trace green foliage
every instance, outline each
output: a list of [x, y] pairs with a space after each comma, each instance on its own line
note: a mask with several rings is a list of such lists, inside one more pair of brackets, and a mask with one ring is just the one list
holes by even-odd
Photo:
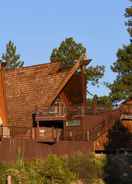
[[[68, 67], [73, 65], [75, 60], [81, 60], [86, 59], [86, 48], [80, 43], [76, 43], [74, 39], [71, 37], [69, 38], [67, 38], [63, 41], [62, 42], [58, 48], [53, 49], [52, 53], [50, 58], [51, 62], [60, 62], [63, 66]], [[98, 65], [94, 67], [92, 66], [91, 66], [85, 69], [85, 72], [87, 80], [92, 82], [93, 86], [94, 85], [99, 83], [99, 79], [101, 79], [104, 74], [104, 66], [100, 66]]]
[[72, 181], [76, 180], [76, 175], [73, 173], [65, 166], [64, 161], [63, 159], [54, 155], [50, 155], [46, 160], [37, 160], [29, 162], [27, 162], [23, 161], [20, 157], [20, 161], [18, 158], [15, 164], [10, 164], [6, 166], [1, 164], [0, 167], [0, 184], [6, 184], [7, 176], [9, 175], [13, 176], [12, 177], [13, 184], [23, 183], [26, 184], [67, 184], [71, 184]]
[[116, 122], [112, 129], [109, 130], [108, 135], [108, 140], [109, 140], [106, 146], [106, 150], [113, 150], [118, 149], [116, 150], [123, 148], [127, 148], [130, 140], [131, 139], [131, 135], [128, 130], [128, 129], [124, 127], [122, 123], [119, 121], [117, 122]]
[[86, 47], [85, 49], [81, 43], [79, 43], [79, 44], [75, 42], [73, 38], [69, 37], [71, 38], [68, 38], [63, 41], [62, 42], [58, 48], [53, 49], [52, 53], [50, 58], [51, 62], [57, 62], [55, 61], [62, 62], [64, 64], [73, 65], [73, 61], [80, 59], [84, 59], [82, 58], [85, 57], [86, 51]]
[[5, 174], [9, 166], [7, 165], [9, 164], [4, 164], [0, 163], [0, 184], [6, 184], [6, 180], [7, 178], [6, 174]]
[[127, 46], [123, 46], [123, 48], [118, 50], [117, 54], [117, 58], [116, 62], [114, 62], [111, 68], [113, 72], [117, 73], [117, 75], [116, 79], [112, 84], [108, 84], [108, 86], [111, 92], [110, 93], [111, 97], [113, 101], [119, 101], [127, 98], [132, 96], [132, 62], [132, 44], [131, 44]]
[[96, 65], [95, 67], [91, 66], [86, 69], [86, 77], [88, 81], [91, 81], [92, 85], [100, 84], [99, 83], [99, 79], [101, 79], [103, 77], [105, 69], [105, 67], [103, 66]]
[[16, 54], [16, 47], [12, 41], [9, 41], [7, 45], [6, 46], [6, 50], [5, 54], [2, 55], [2, 58], [0, 62], [3, 63], [5, 63], [6, 67], [6, 69], [10, 69], [15, 68], [22, 67], [24, 63], [25, 62], [21, 61], [20, 56], [19, 54]]
[[45, 182], [45, 184], [71, 184], [71, 181], [75, 180], [75, 173], [74, 175], [71, 171], [70, 172], [66, 166], [65, 167], [64, 161], [63, 159], [54, 155], [49, 155], [47, 159], [48, 160], [42, 161], [37, 161], [36, 164], [38, 172], [41, 177], [43, 177], [43, 178]]
[[99, 106], [106, 107], [109, 109], [112, 109], [112, 101], [110, 97], [111, 96], [99, 96], [97, 100], [97, 104], [99, 104]]
[[106, 146], [106, 150], [109, 151], [115, 151], [118, 153], [114, 154], [108, 154], [106, 159], [107, 161], [104, 168], [105, 178], [106, 184], [131, 184], [132, 182], [131, 168], [132, 162], [132, 155], [126, 154], [120, 154], [116, 151], [119, 150], [125, 149], [127, 150], [130, 144], [131, 137], [131, 133], [128, 130], [128, 129], [123, 126], [120, 121], [116, 122], [116, 123], [110, 131], [109, 129], [108, 138], [109, 140]]
[[[111, 96], [97, 96], [97, 107], [98, 107], [106, 108], [110, 110], [112, 109], [112, 101], [110, 97]], [[95, 99], [91, 98], [89, 98], [87, 99], [88, 105], [88, 106], [92, 108], [93, 106], [93, 100]]]
[[66, 163], [68, 167], [72, 172], [77, 173], [79, 179], [80, 178], [84, 183], [85, 184], [91, 184], [96, 183], [94, 182], [98, 180], [98, 179], [103, 177], [103, 172], [104, 162], [105, 164], [104, 160], [100, 160], [96, 159], [95, 155], [93, 154], [86, 155], [79, 153], [81, 154], [77, 154], [73, 156], [70, 156], [66, 161]]
[[[113, 101], [116, 102], [126, 99], [132, 96], [132, 59], [132, 39], [131, 42], [128, 46], [124, 45], [123, 48], [119, 49], [117, 52], [117, 58], [116, 63], [115, 61], [111, 67], [112, 71], [116, 73], [117, 75], [116, 80], [111, 84], [107, 84], [107, 85], [110, 90], [110, 94], [112, 98]], [[131, 6], [127, 8], [126, 8], [125, 12], [125, 16], [128, 18], [128, 22], [126, 24], [128, 27], [128, 31], [130, 35], [131, 38], [132, 36], [132, 6]], [[132, 3], [132, 0], [130, 0], [130, 3]]]
[[132, 182], [131, 168], [132, 160], [132, 155], [118, 154], [116, 155], [109, 155], [107, 159], [107, 162], [105, 168], [105, 177], [106, 175], [105, 180], [106, 184], [131, 184]]
[[[128, 20], [126, 23], [127, 27], [128, 27], [128, 31], [131, 37], [132, 37], [132, 4], [130, 7], [126, 8], [125, 12], [125, 16], [129, 19]], [[131, 4], [132, 2], [132, 0], [128, 0], [130, 1]]]
[[70, 184], [74, 181], [81, 179], [84, 183], [89, 184], [102, 183], [101, 177], [102, 179], [103, 175], [103, 168], [105, 164], [105, 160], [103, 159], [97, 159], [94, 154], [86, 155], [80, 153], [69, 157], [64, 157], [64, 158], [53, 155], [49, 155], [47, 159], [43, 160], [36, 160], [28, 162], [24, 161], [18, 159], [16, 163], [12, 164], [0, 164], [0, 184], [6, 184], [6, 180], [8, 175], [11, 175], [13, 180], [13, 184], [23, 183], [26, 184]]

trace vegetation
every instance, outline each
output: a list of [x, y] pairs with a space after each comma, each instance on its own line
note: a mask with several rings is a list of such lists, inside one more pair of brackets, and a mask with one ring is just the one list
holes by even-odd
[[112, 129], [109, 130], [108, 135], [108, 140], [109, 140], [107, 145], [106, 146], [106, 150], [113, 150], [117, 149], [118, 150], [123, 148], [127, 148], [129, 144], [129, 142], [131, 138], [131, 134], [127, 128], [125, 128], [123, 124], [119, 121], [117, 121], [114, 125]]
[[112, 101], [110, 97], [105, 95], [104, 96], [100, 96], [98, 97], [98, 101], [97, 101], [99, 105], [103, 107], [107, 107], [109, 109], [113, 108], [112, 107]]
[[[117, 74], [116, 78], [112, 84], [108, 84], [108, 86], [111, 92], [110, 91], [110, 95], [113, 101], [120, 101], [128, 98], [132, 96], [132, 87], [131, 89], [132, 83], [132, 40], [130, 40], [130, 44], [126, 45], [125, 45], [117, 51], [117, 60], [115, 61], [111, 67], [112, 71]], [[128, 19], [128, 20], [126, 24], [128, 28], [128, 31], [130, 35], [130, 39], [132, 36], [132, 6], [128, 8], [126, 8], [125, 15]], [[129, 1], [132, 3], [132, 0]]]
[[[131, 37], [132, 37], [132, 5], [130, 7], [126, 8], [125, 12], [125, 16], [129, 19], [128, 20], [126, 23], [127, 27], [128, 27], [128, 31]], [[128, 0], [131, 2], [132, 3], [132, 0]]]
[[132, 160], [132, 155], [118, 154], [114, 155], [109, 155], [109, 157], [107, 159], [107, 163], [105, 169], [105, 183], [108, 184], [131, 184], [132, 182], [131, 168]]
[[21, 67], [22, 67], [24, 63], [22, 60], [21, 62], [20, 55], [16, 53], [16, 48], [15, 44], [11, 41], [10, 40], [6, 46], [6, 52], [2, 55], [2, 59], [0, 60], [0, 64], [1, 63], [5, 64], [5, 68], [8, 69], [16, 68]]
[[126, 152], [127, 153], [118, 153], [124, 150], [127, 150], [127, 147], [130, 147], [131, 136], [132, 136], [128, 129], [123, 126], [120, 121], [118, 121], [109, 132], [108, 135], [108, 140], [109, 140], [106, 146], [106, 148], [107, 152], [111, 152], [112, 153], [113, 151], [117, 153], [115, 154], [107, 154], [106, 163], [105, 167], [104, 168], [104, 172], [105, 180], [106, 184], [131, 184], [132, 182], [131, 168], [132, 162], [132, 155]]
[[90, 156], [86, 155], [80, 153], [80, 154], [75, 155], [70, 157], [66, 160], [66, 163], [68, 167], [72, 172], [77, 174], [78, 178], [82, 180], [84, 184], [93, 184], [100, 180], [99, 179], [103, 178], [103, 168], [105, 164], [105, 160], [97, 159], [94, 154], [88, 155]]
[[92, 98], [89, 98], [87, 99], [88, 107], [93, 108], [93, 103], [95, 96], [96, 96], [97, 101], [96, 99], [97, 107], [103, 108], [107, 108], [105, 109], [110, 110], [112, 109], [112, 101], [110, 97], [108, 96], [103, 95], [105, 96], [97, 96], [96, 95]]
[[95, 184], [95, 182], [100, 181], [100, 180], [103, 175], [103, 169], [105, 161], [104, 160], [100, 160], [95, 157], [95, 155], [89, 155], [77, 154], [72, 156], [63, 158], [55, 155], [49, 155], [47, 159], [43, 160], [36, 160], [29, 162], [25, 162], [21, 159], [19, 158], [16, 162], [15, 164], [11, 164], [5, 165], [1, 164], [0, 167], [0, 184], [6, 184], [6, 180], [8, 175], [11, 175], [13, 180], [13, 184], [23, 183], [26, 184], [71, 184], [72, 181], [76, 181], [80, 179], [85, 183], [91, 184]]
[[113, 101], [120, 101], [128, 98], [132, 96], [132, 87], [131, 89], [132, 83], [132, 43], [131, 43], [127, 46], [124, 45], [123, 48], [118, 50], [117, 55], [117, 61], [113, 64], [111, 68], [113, 72], [117, 73], [117, 76], [114, 82], [113, 83], [108, 85], [111, 92], [110, 94]]
[[[67, 38], [63, 41], [62, 42], [58, 48], [53, 49], [52, 53], [50, 58], [51, 62], [60, 62], [63, 66], [68, 67], [73, 65], [75, 60], [82, 60], [87, 59], [86, 57], [87, 53], [86, 52], [86, 48], [80, 43], [76, 43], [74, 39], [71, 37], [69, 38]], [[93, 85], [95, 85], [99, 83], [99, 79], [101, 79], [104, 74], [104, 66], [102, 66], [96, 65], [95, 67], [91, 66], [85, 69], [85, 72], [87, 80], [92, 82]]]
[[[0, 184], [6, 184], [8, 175], [12, 176], [13, 184], [23, 183], [24, 184], [72, 184], [70, 183], [79, 179], [85, 184], [98, 184], [104, 180], [107, 184], [128, 184], [132, 183], [132, 177], [131, 173], [132, 165], [132, 156], [127, 154], [107, 155], [107, 158], [99, 159], [92, 154], [87, 155], [79, 154], [74, 155], [65, 157], [59, 157], [55, 155], [49, 155], [47, 159], [44, 160], [24, 161], [19, 151], [17, 161], [13, 164], [0, 164]], [[117, 51], [117, 59], [111, 67], [112, 71], [117, 74], [116, 78], [112, 84], [108, 84], [110, 91], [110, 97], [106, 96], [98, 97], [97, 102], [98, 106], [106, 106], [110, 108], [112, 107], [112, 101], [120, 101], [128, 98], [132, 96], [132, 39], [129, 44], [124, 46]], [[82, 60], [86, 59], [86, 48], [81, 44], [75, 42], [73, 38], [67, 38], [62, 42], [58, 48], [53, 49], [50, 59], [51, 59], [51, 62], [61, 62], [63, 66], [67, 67], [71, 67], [74, 63], [75, 60]], [[119, 122], [117, 122], [111, 131], [109, 129], [108, 139], [108, 143], [105, 147], [107, 151], [112, 150], [126, 148], [129, 143], [131, 135], [125, 127]], [[5, 64], [7, 70], [8, 69], [22, 67], [24, 63], [21, 61], [20, 56], [16, 52], [16, 47], [12, 41], [9, 41], [6, 47], [6, 52], [2, 56], [1, 63]], [[104, 73], [104, 66], [98, 65], [94, 67], [92, 66], [85, 68], [85, 73], [87, 81], [92, 81], [90, 82], [94, 85], [98, 84]], [[128, 20], [126, 23], [127, 29], [131, 39], [132, 35], [132, 6], [127, 8], [126, 7], [125, 15]], [[89, 103], [92, 106], [93, 101], [90, 99], [88, 99]], [[132, 3], [132, 0], [129, 1]]]

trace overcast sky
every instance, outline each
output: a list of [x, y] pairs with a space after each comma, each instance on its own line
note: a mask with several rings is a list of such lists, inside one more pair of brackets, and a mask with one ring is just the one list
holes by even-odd
[[[48, 62], [52, 49], [58, 46], [61, 41], [68, 37], [74, 37], [77, 42], [81, 42], [87, 48], [88, 56], [93, 59], [93, 65], [102, 65], [102, 64], [106, 66], [106, 72], [103, 81], [112, 81], [114, 78], [114, 76], [110, 69], [110, 65], [116, 60], [116, 55], [117, 49], [123, 45], [128, 43], [129, 39], [128, 34], [124, 25], [125, 18], [124, 17], [124, 10], [130, 3], [126, 0], [102, 0], [98, 1], [92, 0], [21, 0], [23, 1], [13, 0], [12, 1], [2, 0], [0, 6], [0, 55], [5, 49], [5, 44], [10, 40], [14, 41], [17, 47], [18, 53], [20, 53], [26, 65], [30, 65]], [[97, 89], [89, 87], [91, 92], [101, 95], [107, 94], [109, 91], [102, 86]]]

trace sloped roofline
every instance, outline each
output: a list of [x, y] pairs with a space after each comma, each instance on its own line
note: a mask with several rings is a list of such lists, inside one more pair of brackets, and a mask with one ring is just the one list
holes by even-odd
[[[51, 106], [55, 100], [64, 88], [74, 74], [81, 66], [89, 64], [89, 60], [85, 59], [87, 60], [76, 60], [74, 61], [75, 65], [74, 63], [73, 67], [69, 68], [69, 71], [67, 76], [66, 76], [57, 90], [55, 95], [51, 97], [51, 98], [48, 105]], [[9, 70], [10, 72], [13, 71], [17, 71], [17, 70], [19, 71], [30, 68], [33, 68], [46, 65], [53, 64], [51, 63], [43, 63], [45, 64], [40, 64], [29, 66], [27, 66], [20, 68], [13, 69]], [[2, 70], [6, 67], [1, 65], [0, 68], [0, 70]], [[7, 71], [8, 73], [8, 70]]]
[[[24, 66], [16, 68], [6, 69], [5, 68], [6, 65], [2, 64], [4, 63], [0, 64], [0, 70], [5, 70], [6, 72], [19, 71], [27, 69], [31, 69], [29, 68], [33, 69], [31, 68], [41, 67], [47, 65], [54, 64], [49, 62], [48, 63], [34, 64], [35, 65]], [[59, 62], [55, 62], [53, 63], [57, 63]]]
[[51, 106], [55, 100], [64, 88], [74, 74], [82, 65], [86, 65], [90, 63], [88, 62], [90, 61], [86, 60], [81, 61], [83, 60], [76, 60], [74, 61], [75, 63], [71, 69], [70, 70], [69, 75], [67, 75], [63, 82], [58, 89], [55, 96], [53, 96], [51, 100], [49, 105]]

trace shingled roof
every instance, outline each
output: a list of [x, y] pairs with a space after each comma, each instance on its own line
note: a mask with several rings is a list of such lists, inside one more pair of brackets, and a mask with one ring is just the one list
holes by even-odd
[[26, 115], [33, 112], [36, 105], [40, 109], [47, 106], [50, 106], [52, 103], [62, 90], [66, 84], [78, 68], [80, 66], [80, 62], [78, 60], [73, 67], [66, 69], [61, 69], [60, 67], [60, 63], [56, 62], [57, 63], [52, 63], [36, 65], [28, 67], [18, 68], [19, 69], [9, 70], [5, 71], [5, 78], [4, 82], [5, 90], [6, 104], [8, 117], [8, 121], [25, 122], [30, 120], [26, 119], [27, 116]]

